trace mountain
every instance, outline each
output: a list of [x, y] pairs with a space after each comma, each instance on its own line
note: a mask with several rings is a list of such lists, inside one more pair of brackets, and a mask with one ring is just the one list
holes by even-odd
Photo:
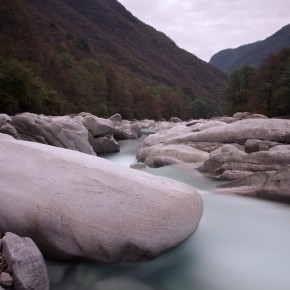
[[228, 74], [230, 74], [234, 71], [246, 65], [252, 66], [253, 68], [257, 68], [268, 55], [272, 53], [276, 53], [282, 49], [286, 47], [290, 47], [290, 23], [279, 30], [279, 31], [264, 40], [255, 42], [250, 44], [244, 45], [234, 49], [226, 49], [219, 52], [212, 56], [209, 62], [211, 64]]
[[[192, 117], [197, 110], [194, 101], [199, 107], [199, 111], [213, 110], [220, 91], [224, 86], [226, 77], [222, 72], [180, 48], [164, 34], [138, 20], [118, 2], [113, 0], [0, 0], [0, 99], [0, 110], [12, 113], [28, 110], [53, 114], [77, 112], [83, 110], [98, 114], [106, 115], [119, 111], [128, 117], [149, 117], [160, 118], [175, 114], [185, 118]], [[18, 84], [16, 88], [14, 84], [16, 76]]]

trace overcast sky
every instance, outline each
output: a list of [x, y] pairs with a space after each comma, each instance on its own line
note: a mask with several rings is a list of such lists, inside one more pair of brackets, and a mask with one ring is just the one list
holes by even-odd
[[117, 0], [122, 4], [134, 15], [144, 22], [163, 32], [173, 40], [180, 47], [189, 51], [205, 61], [209, 61], [211, 56], [222, 49], [233, 48], [267, 38], [285, 25], [290, 23], [290, 0]]

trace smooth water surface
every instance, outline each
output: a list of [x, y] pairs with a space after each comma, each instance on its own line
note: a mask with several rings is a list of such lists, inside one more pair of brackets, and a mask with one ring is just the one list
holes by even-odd
[[[198, 230], [193, 236], [177, 248], [153, 261], [126, 265], [108, 265], [92, 263], [70, 264], [51, 262], [47, 262], [52, 290], [155, 290], [290, 290], [290, 206], [251, 198], [240, 197], [213, 193], [213, 189], [217, 182], [200, 174], [189, 166], [168, 166], [157, 169], [147, 168], [143, 171], [176, 179], [189, 184], [198, 189], [204, 199], [204, 214]], [[136, 150], [142, 146], [142, 139], [121, 141], [121, 153], [105, 156], [113, 161], [128, 166], [135, 161]]]

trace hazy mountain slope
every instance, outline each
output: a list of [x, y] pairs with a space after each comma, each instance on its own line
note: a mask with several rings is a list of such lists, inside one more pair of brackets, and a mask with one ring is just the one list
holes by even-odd
[[[34, 77], [38, 86], [47, 88], [41, 102], [46, 99], [48, 104], [54, 92], [56, 107], [60, 105], [62, 112], [93, 109], [99, 113], [102, 106], [104, 114], [108, 113], [121, 106], [126, 106], [130, 115], [135, 116], [133, 105], [138, 103], [141, 109], [137, 109], [139, 116], [147, 113], [141, 108], [146, 98], [152, 99], [158, 105], [154, 106], [162, 113], [154, 114], [158, 116], [163, 115], [166, 98], [172, 96], [171, 109], [181, 106], [180, 113], [186, 111], [196, 97], [207, 97], [217, 101], [220, 91], [224, 86], [226, 77], [221, 71], [199, 59], [195, 56], [177, 47], [175, 43], [164, 34], [141, 22], [115, 0], [0, 0], [0, 59], [5, 60], [0, 66], [0, 76], [6, 76], [8, 64], [6, 60], [17, 61], [14, 69], [21, 69], [27, 78]], [[17, 100], [8, 100], [12, 111], [27, 110], [31, 107], [20, 106]], [[0, 90], [4, 91], [6, 97], [15, 97], [14, 93], [3, 87]], [[12, 85], [9, 78], [7, 86], [11, 89]], [[36, 84], [31, 81], [31, 92]]]
[[259, 66], [261, 63], [269, 54], [278, 52], [285, 47], [290, 47], [290, 24], [285, 26], [277, 32], [271, 36], [262, 41], [259, 41], [254, 43], [241, 46], [235, 49], [226, 49], [219, 52], [212, 56], [209, 63], [215, 66], [226, 73], [229, 74], [238, 69], [246, 65], [249, 65], [255, 68]]

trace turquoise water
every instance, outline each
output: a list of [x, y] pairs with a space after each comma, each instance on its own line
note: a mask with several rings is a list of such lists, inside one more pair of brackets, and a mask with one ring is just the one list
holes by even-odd
[[[172, 166], [155, 169], [147, 168], [143, 170], [153, 174], [165, 176], [176, 179], [189, 184], [198, 189], [204, 201], [204, 214], [198, 230], [193, 236], [177, 248], [152, 261], [135, 264], [119, 265], [106, 265], [94, 263], [65, 263], [47, 262], [52, 289], [72, 290], [76, 289], [81, 290], [173, 290], [290, 290], [290, 206], [256, 199], [213, 193], [213, 189], [217, 182], [196, 172], [189, 166]], [[105, 157], [115, 162], [128, 166], [135, 161], [136, 150], [142, 146], [142, 139], [121, 141], [121, 153], [106, 155]]]

